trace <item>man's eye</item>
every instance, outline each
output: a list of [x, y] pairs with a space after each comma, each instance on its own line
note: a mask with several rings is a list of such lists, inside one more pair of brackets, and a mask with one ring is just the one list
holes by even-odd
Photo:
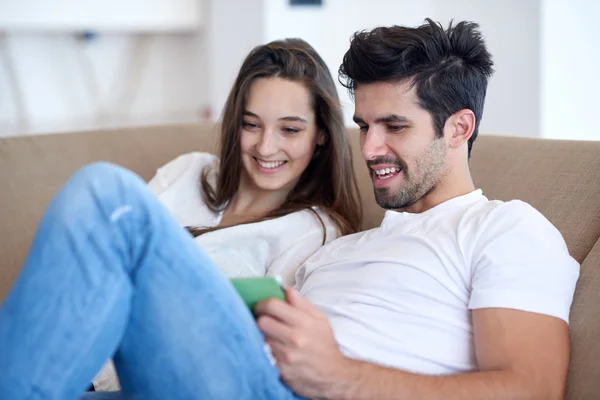
[[359, 128], [360, 132], [366, 133], [368, 130], [368, 126], [360, 126]]
[[391, 125], [387, 127], [387, 130], [390, 132], [395, 133], [403, 131], [406, 127], [407, 126], [401, 126]]

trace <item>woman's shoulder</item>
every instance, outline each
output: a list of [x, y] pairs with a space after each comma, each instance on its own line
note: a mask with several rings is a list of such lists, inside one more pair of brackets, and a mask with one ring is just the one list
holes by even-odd
[[214, 154], [203, 152], [192, 152], [190, 153], [182, 154], [158, 169], [164, 174], [179, 175], [188, 171], [202, 169], [208, 166], [212, 166], [216, 167], [218, 164], [218, 157]]
[[286, 231], [291, 230], [295, 235], [285, 235], [288, 237], [294, 237], [299, 240], [308, 236], [318, 236], [326, 233], [326, 243], [340, 236], [339, 227], [326, 211], [317, 206], [313, 207], [296, 211], [276, 219], [279, 224], [286, 227]]

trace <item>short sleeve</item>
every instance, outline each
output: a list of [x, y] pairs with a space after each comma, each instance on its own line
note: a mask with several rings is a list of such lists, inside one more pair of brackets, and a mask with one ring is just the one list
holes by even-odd
[[576, 284], [579, 274], [579, 264], [570, 256], [562, 235], [544, 216], [528, 204], [518, 201], [503, 203], [491, 211], [487, 219], [481, 224], [472, 255], [472, 289], [469, 304], [469, 309], [494, 308], [509, 308], [553, 316], [561, 319], [568, 323], [570, 309]]
[[148, 183], [148, 189], [156, 195], [161, 194], [172, 186], [177, 181], [189, 175], [195, 180], [198, 180], [202, 170], [207, 166], [214, 164], [219, 161], [216, 156], [209, 153], [194, 152], [181, 155], [159, 168], [154, 176]]

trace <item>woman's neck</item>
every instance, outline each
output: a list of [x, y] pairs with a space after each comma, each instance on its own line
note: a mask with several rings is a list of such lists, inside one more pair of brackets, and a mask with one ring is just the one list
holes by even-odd
[[226, 208], [220, 225], [229, 226], [238, 224], [262, 218], [266, 216], [283, 205], [287, 199], [288, 191], [283, 190], [277, 191], [265, 191], [250, 187], [242, 182], [240, 182], [240, 186], [237, 192], [230, 201]]

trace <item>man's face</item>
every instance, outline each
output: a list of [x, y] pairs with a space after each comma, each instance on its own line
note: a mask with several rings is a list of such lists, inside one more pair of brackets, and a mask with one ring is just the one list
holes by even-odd
[[355, 122], [360, 126], [362, 155], [369, 168], [374, 187], [376, 200], [381, 207], [387, 209], [402, 209], [412, 206], [433, 190], [445, 173], [448, 156], [448, 148], [445, 139], [437, 136], [434, 129], [431, 115], [419, 105], [415, 88], [406, 83], [377, 82], [359, 85], [355, 90]]

